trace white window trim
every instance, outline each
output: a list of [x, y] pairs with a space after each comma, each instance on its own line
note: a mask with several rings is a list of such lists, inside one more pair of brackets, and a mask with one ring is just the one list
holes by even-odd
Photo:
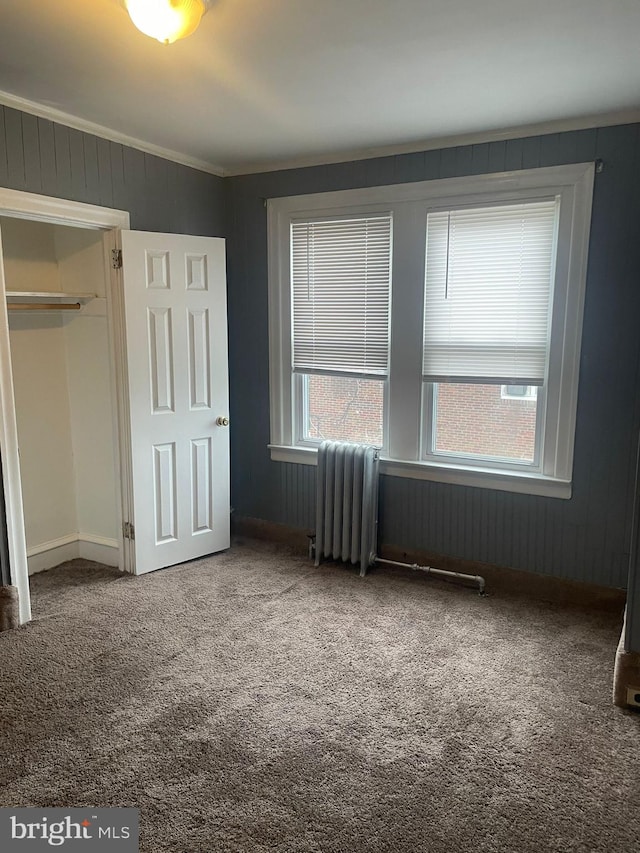
[[494, 469], [471, 464], [442, 463], [421, 458], [421, 437], [419, 427], [422, 401], [421, 352], [417, 351], [416, 338], [403, 335], [404, 324], [417, 321], [392, 307], [392, 353], [389, 410], [405, 412], [389, 433], [388, 447], [381, 457], [383, 474], [569, 499], [571, 488], [581, 338], [594, 175], [593, 162], [537, 169], [296, 196], [268, 200], [270, 384], [270, 446], [272, 460], [316, 464], [316, 450], [296, 444], [291, 363], [291, 307], [289, 273], [290, 221], [297, 218], [394, 211], [394, 225], [402, 217], [408, 236], [406, 245], [394, 243], [392, 280], [408, 282], [421, 294], [424, 283], [424, 246], [427, 209], [454, 204], [474, 204], [489, 200], [509, 201], [558, 194], [562, 196], [560, 232], [566, 234], [558, 248], [551, 351], [562, 354], [562, 358], [550, 359], [547, 402], [544, 415], [545, 453], [541, 471]]

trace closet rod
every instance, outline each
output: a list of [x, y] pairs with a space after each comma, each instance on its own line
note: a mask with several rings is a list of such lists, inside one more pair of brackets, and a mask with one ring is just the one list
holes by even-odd
[[7, 309], [11, 310], [27, 311], [31, 310], [78, 310], [82, 307], [80, 303], [7, 303]]

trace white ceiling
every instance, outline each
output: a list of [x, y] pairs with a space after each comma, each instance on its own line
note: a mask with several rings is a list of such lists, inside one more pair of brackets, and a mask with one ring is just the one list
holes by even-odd
[[174, 153], [174, 157], [226, 175], [298, 162], [327, 162], [392, 150], [417, 150], [458, 135], [489, 139], [526, 126], [575, 127], [640, 118], [640, 0], [421, 0], [215, 0], [194, 36], [166, 47], [137, 32], [119, 0], [1, 0], [0, 9], [0, 102], [21, 105], [14, 97], [36, 103], [26, 109], [55, 117], [58, 111], [109, 130], [111, 138], [130, 138], [140, 147]]

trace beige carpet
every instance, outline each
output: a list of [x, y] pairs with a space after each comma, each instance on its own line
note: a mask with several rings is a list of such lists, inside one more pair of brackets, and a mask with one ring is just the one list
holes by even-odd
[[0, 635], [1, 715], [0, 805], [137, 806], [141, 809], [142, 850], [227, 853], [309, 853], [515, 851], [636, 851], [640, 837], [640, 718], [611, 706], [611, 679], [620, 618], [497, 596], [487, 598], [425, 577], [379, 570], [364, 580], [338, 566], [315, 568], [306, 560], [251, 542], [223, 554], [137, 579], [77, 561], [33, 579], [36, 620], [26, 627]]

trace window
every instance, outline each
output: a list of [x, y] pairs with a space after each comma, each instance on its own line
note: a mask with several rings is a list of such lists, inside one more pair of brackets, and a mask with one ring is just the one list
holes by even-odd
[[384, 443], [384, 397], [385, 385], [384, 381], [342, 376], [304, 375], [300, 391], [303, 410], [301, 425], [301, 437], [303, 441], [315, 442], [327, 439], [373, 444], [382, 447]]
[[580, 339], [594, 165], [569, 166], [269, 200], [269, 266], [271, 377], [271, 458], [313, 463], [318, 443], [325, 438], [372, 443], [382, 447], [383, 473], [565, 497], [570, 496]]
[[384, 445], [384, 389], [389, 370], [391, 255], [391, 218], [388, 214], [361, 217], [318, 219], [291, 223], [291, 269], [293, 325], [293, 365], [300, 415], [296, 430], [299, 441], [316, 443], [326, 438]]
[[505, 398], [501, 392], [501, 387], [524, 387], [520, 386], [502, 386], [491, 384], [470, 384], [449, 383], [436, 385], [433, 392], [433, 444], [430, 450], [434, 457], [467, 457], [509, 463], [534, 464], [536, 458], [538, 413], [537, 399], [519, 397]]

